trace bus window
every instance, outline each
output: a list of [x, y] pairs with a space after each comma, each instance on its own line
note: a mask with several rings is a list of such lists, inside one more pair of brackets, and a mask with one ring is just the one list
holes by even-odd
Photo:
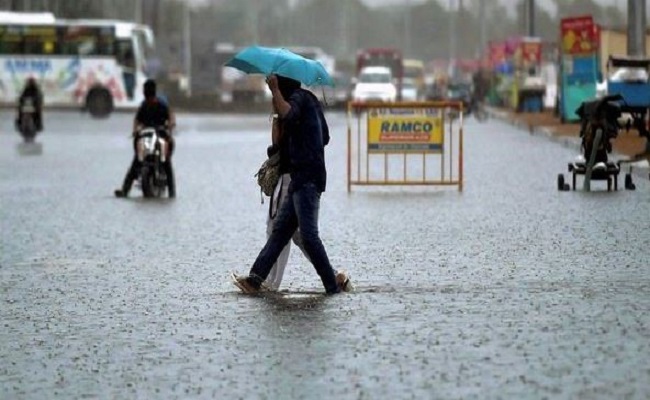
[[138, 55], [138, 59], [145, 60], [150, 56], [151, 56], [150, 52], [151, 48], [147, 43], [147, 39], [145, 33], [142, 31], [134, 31], [133, 39], [134, 41], [133, 46], [135, 47], [134, 52]]
[[99, 55], [98, 44], [98, 33], [96, 28], [79, 26], [71, 26], [64, 29], [61, 42], [61, 54], [68, 55], [78, 55], [82, 56], [87, 55]]
[[124, 66], [133, 67], [134, 61], [134, 54], [133, 43], [129, 40], [118, 40], [116, 43], [116, 59], [119, 64]]
[[115, 34], [113, 29], [109, 28], [100, 28], [100, 31], [98, 33], [98, 46], [97, 50], [99, 55], [111, 56], [115, 55]]
[[22, 41], [22, 34], [21, 30], [11, 26], [0, 26], [0, 54], [8, 55], [17, 54], [22, 54], [23, 50]]
[[122, 66], [122, 71], [123, 79], [127, 95], [129, 99], [133, 99], [136, 82], [135, 74], [136, 70], [136, 64], [135, 55], [133, 47], [133, 43], [129, 40], [119, 40], [117, 43], [116, 61]]
[[24, 44], [24, 53], [32, 55], [41, 55], [52, 54], [54, 53], [55, 45], [56, 41], [52, 39], [47, 40], [43, 38], [26, 38]]
[[57, 33], [56, 28], [52, 26], [25, 26], [23, 34], [24, 48], [24, 53], [32, 55], [48, 55], [56, 53]]
[[2, 39], [0, 41], [0, 54], [7, 55], [22, 54], [22, 41], [9, 41]]

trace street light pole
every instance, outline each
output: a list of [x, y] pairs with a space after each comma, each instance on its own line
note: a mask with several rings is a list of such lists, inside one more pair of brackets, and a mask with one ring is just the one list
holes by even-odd
[[535, 1], [533, 0], [528, 0], [527, 19], [527, 35], [531, 37], [535, 37]]
[[407, 0], [404, 9], [404, 22], [403, 37], [405, 53], [405, 57], [411, 57], [411, 43], [410, 36], [411, 14], [411, 0]]
[[349, 30], [348, 26], [349, 22], [348, 9], [349, 5], [349, 1], [346, 1], [342, 7], [339, 7], [339, 35], [340, 35], [339, 39], [342, 44], [338, 55], [343, 57], [347, 55], [350, 47], [349, 42]]
[[479, 57], [483, 57], [485, 55], [487, 39], [486, 13], [486, 8], [485, 6], [486, 2], [479, 0], [479, 16], [480, 30]]
[[449, 0], [449, 48], [449, 55], [448, 76], [453, 77], [455, 69], [456, 49], [456, 19], [455, 0]]
[[646, 35], [645, 31], [646, 25], [646, 7], [645, 0], [628, 0], [628, 17], [627, 40], [628, 55], [644, 57], [646, 56]]
[[192, 87], [191, 76], [191, 69], [192, 67], [191, 60], [191, 11], [189, 1], [184, 4], [184, 22], [183, 27], [184, 55], [184, 66], [187, 83], [187, 95], [191, 96]]

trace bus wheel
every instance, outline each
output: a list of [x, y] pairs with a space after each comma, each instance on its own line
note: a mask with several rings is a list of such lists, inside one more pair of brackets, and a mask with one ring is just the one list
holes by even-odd
[[113, 101], [111, 96], [109, 92], [105, 89], [92, 89], [88, 95], [86, 102], [87, 108], [92, 116], [96, 118], [104, 118], [108, 117], [113, 110]]

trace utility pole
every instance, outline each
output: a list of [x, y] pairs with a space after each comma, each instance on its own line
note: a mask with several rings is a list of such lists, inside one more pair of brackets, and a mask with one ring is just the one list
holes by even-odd
[[480, 45], [479, 52], [479, 56], [482, 57], [485, 55], [487, 39], [486, 11], [486, 6], [485, 8], [486, 1], [479, 0], [479, 16], [480, 30], [479, 47]]
[[183, 26], [184, 56], [184, 66], [187, 83], [187, 96], [191, 96], [192, 83], [191, 80], [191, 67], [192, 69], [191, 60], [191, 10], [189, 2], [184, 2], [184, 22]]
[[151, 17], [150, 21], [153, 31], [157, 34], [161, 33], [160, 32], [159, 26], [160, 22], [160, 4], [159, 0], [154, 0], [150, 16]]
[[347, 56], [350, 47], [349, 38], [349, 7], [350, 1], [345, 1], [344, 5], [339, 8], [339, 16], [338, 20], [340, 25], [339, 28], [339, 40], [342, 45], [340, 49], [338, 55], [343, 57]]
[[449, 0], [449, 55], [448, 70], [448, 74], [452, 79], [455, 71], [456, 55], [456, 17], [455, 0]]
[[142, 23], [142, 0], [135, 0], [134, 3], [134, 8], [135, 6], [134, 12], [134, 16], [135, 22], [140, 23]]
[[645, 31], [646, 27], [646, 5], [645, 0], [628, 0], [628, 16], [627, 39], [628, 56], [633, 56], [646, 57], [646, 35]]
[[404, 19], [403, 38], [404, 50], [405, 48], [404, 54], [405, 53], [404, 57], [411, 57], [411, 41], [410, 36], [411, 14], [411, 0], [406, 0], [406, 4], [404, 8]]
[[526, 0], [525, 14], [526, 12], [526, 30], [527, 36], [533, 37], [537, 35], [535, 35], [535, 0]]

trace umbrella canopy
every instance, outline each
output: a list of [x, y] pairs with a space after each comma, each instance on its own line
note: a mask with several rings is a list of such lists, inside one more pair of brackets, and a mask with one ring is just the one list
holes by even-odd
[[238, 53], [224, 65], [235, 68], [245, 73], [269, 75], [274, 74], [279, 75], [299, 81], [308, 86], [327, 85], [334, 86], [333, 80], [320, 62], [303, 57], [284, 48], [273, 48], [257, 46], [249, 46]]

